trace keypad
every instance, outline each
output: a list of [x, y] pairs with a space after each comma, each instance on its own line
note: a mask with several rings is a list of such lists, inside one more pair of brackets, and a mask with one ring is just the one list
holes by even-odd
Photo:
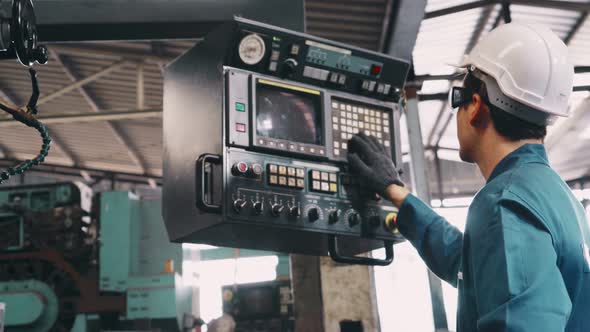
[[333, 151], [336, 158], [344, 156], [348, 148], [348, 141], [353, 135], [362, 131], [367, 135], [376, 137], [378, 141], [386, 147], [391, 147], [390, 134], [390, 113], [382, 109], [372, 107], [362, 104], [357, 104], [336, 100], [332, 100], [332, 106]]
[[334, 194], [338, 192], [337, 174], [335, 173], [316, 170], [309, 170], [310, 174], [309, 178], [311, 191], [317, 192]]
[[284, 165], [270, 164], [267, 165], [268, 175], [268, 185], [287, 187], [297, 189], [304, 189], [305, 185], [305, 170], [302, 168], [293, 167]]

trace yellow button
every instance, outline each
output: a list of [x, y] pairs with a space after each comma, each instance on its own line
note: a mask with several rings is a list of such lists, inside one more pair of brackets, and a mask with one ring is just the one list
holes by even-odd
[[337, 184], [335, 183], [330, 183], [330, 192], [336, 193], [337, 191]]
[[397, 215], [399, 215], [395, 212], [392, 212], [387, 215], [385, 220], [385, 224], [388, 230], [389, 230], [394, 233], [398, 233], [399, 232], [397, 226]]

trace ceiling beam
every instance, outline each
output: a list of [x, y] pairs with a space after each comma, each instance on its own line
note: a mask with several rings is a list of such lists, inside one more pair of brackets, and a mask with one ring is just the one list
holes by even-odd
[[[147, 168], [145, 160], [127, 137], [124, 132], [124, 130], [115, 123], [111, 121], [106, 121], [107, 125], [112, 133], [114, 138], [122, 145], [124, 146], [129, 156], [129, 157], [142, 173], [145, 173]], [[66, 75], [73, 82], [80, 80], [81, 75], [75, 71], [72, 65], [62, 56], [56, 53], [52, 52], [53, 58], [60, 64]], [[89, 92], [87, 87], [83, 86], [79, 86], [77, 89], [95, 114], [101, 114], [102, 116], [101, 108], [93, 95]], [[141, 108], [143, 110], [143, 103]]]
[[575, 11], [579, 11], [582, 12], [586, 11], [590, 11], [590, 3], [586, 2], [565, 1], [549, 0], [510, 0], [511, 4], [527, 6], [536, 7], [555, 9]]
[[[61, 124], [85, 122], [110, 121], [126, 120], [139, 119], [152, 118], [156, 117], [161, 118], [162, 114], [162, 108], [158, 109], [133, 110], [121, 111], [102, 111], [98, 113], [92, 113], [84, 112], [86, 113], [65, 114], [59, 115], [37, 116], [38, 120], [47, 125], [56, 124]], [[0, 127], [11, 127], [20, 125], [20, 123], [11, 119], [0, 119]]]
[[493, 4], [498, 1], [490, 0], [483, 0], [481, 1], [476, 1], [468, 3], [450, 7], [428, 12], [424, 14], [424, 19], [428, 19], [443, 16], [457, 13]]
[[586, 20], [588, 19], [589, 11], [588, 11], [581, 13], [580, 16], [575, 23], [564, 39], [564, 43], [568, 46], [569, 44], [574, 37], [578, 32]]
[[[47, 131], [52, 139], [51, 145], [62, 154], [70, 165], [79, 165], [80, 161], [78, 157], [73, 152], [65, 143], [58, 134], [57, 134], [49, 127], [47, 127]], [[0, 96], [8, 103], [12, 105], [17, 107], [23, 103], [20, 100], [16, 95], [4, 88], [0, 88]], [[0, 121], [2, 122], [11, 124], [11, 126], [23, 126], [23, 124], [15, 120], [11, 117], [1, 118]], [[4, 145], [0, 145], [0, 148], [5, 156], [10, 157], [14, 155], [17, 151], [13, 151]], [[39, 118], [39, 115], [36, 116]]]
[[395, 57], [412, 62], [412, 54], [417, 38], [421, 22], [425, 12], [427, 0], [399, 0], [394, 3], [389, 19], [389, 27], [387, 28], [383, 52]]
[[40, 97], [37, 103], [38, 106], [60, 97], [70, 92], [78, 89], [89, 83], [93, 82], [123, 67], [130, 62], [126, 60], [122, 60], [114, 63], [102, 69], [87, 77], [78, 79], [72, 83], [66, 86], [62, 87], [55, 91], [47, 95]]
[[[104, 46], [93, 44], [86, 45], [76, 44], [56, 44], [48, 46], [50, 50], [59, 54], [75, 56], [86, 58], [108, 59], [115, 60], [127, 59], [131, 61], [139, 61], [156, 64], [167, 64], [176, 58], [179, 54], [174, 53], [167, 51], [163, 51], [159, 54], [151, 54], [148, 52], [135, 50], [123, 47], [111, 46]], [[196, 44], [200, 40], [194, 40]]]
[[[220, 24], [232, 20], [235, 15], [268, 23], [303, 32], [305, 28], [304, 0], [226, 0], [222, 1], [200, 0], [141, 0], [107, 0], [91, 1], [69, 0], [44, 0], [35, 2], [35, 9], [37, 25], [41, 42], [53, 42], [137, 40], [173, 39], [202, 37]], [[10, 6], [10, 1], [4, 7]]]

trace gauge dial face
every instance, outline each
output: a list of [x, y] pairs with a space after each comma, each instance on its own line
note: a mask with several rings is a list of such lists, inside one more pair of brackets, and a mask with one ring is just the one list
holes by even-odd
[[250, 65], [254, 65], [260, 62], [264, 56], [265, 52], [265, 44], [263, 39], [259, 35], [251, 34], [244, 37], [241, 41], [239, 45], [239, 55], [241, 60], [246, 64]]

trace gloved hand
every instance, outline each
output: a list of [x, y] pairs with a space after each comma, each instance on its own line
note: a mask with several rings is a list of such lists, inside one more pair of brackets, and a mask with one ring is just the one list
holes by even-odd
[[393, 184], [404, 186], [391, 158], [387, 153], [385, 147], [378, 142], [376, 138], [367, 135], [362, 132], [353, 136], [349, 141], [348, 161], [353, 174], [358, 175], [361, 185], [385, 198], [385, 192], [386, 188]]

